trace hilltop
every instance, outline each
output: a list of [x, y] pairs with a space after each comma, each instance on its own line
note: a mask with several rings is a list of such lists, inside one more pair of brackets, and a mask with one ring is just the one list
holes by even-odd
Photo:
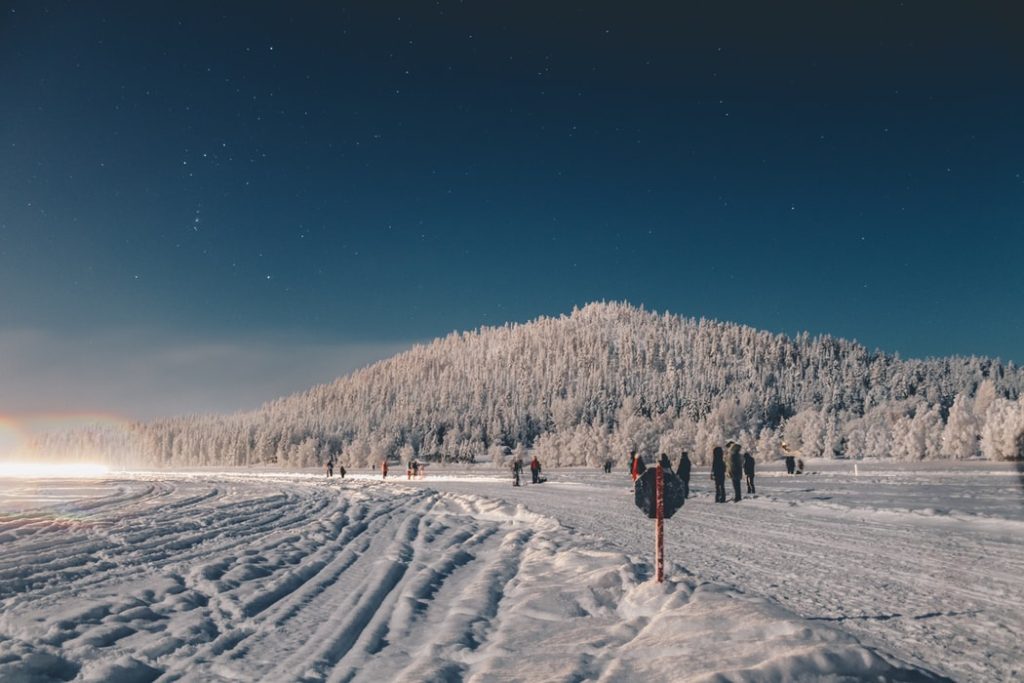
[[1024, 373], [1013, 365], [978, 356], [906, 360], [843, 339], [802, 334], [793, 338], [731, 323], [654, 313], [625, 303], [594, 303], [562, 316], [450, 334], [330, 382], [238, 414], [189, 416], [133, 425], [124, 433], [51, 436], [44, 445], [50, 450], [94, 448], [109, 456], [114, 451], [161, 466], [276, 464], [310, 467], [338, 453], [348, 464], [367, 465], [389, 458], [455, 461], [500, 460], [513, 449], [536, 448], [550, 464], [597, 464], [609, 457], [620, 461], [633, 447], [646, 455], [689, 449], [700, 463], [714, 444], [737, 439], [762, 460], [776, 457], [781, 440], [808, 457], [891, 456], [906, 459], [985, 456], [998, 459], [1018, 456], [1024, 424]]

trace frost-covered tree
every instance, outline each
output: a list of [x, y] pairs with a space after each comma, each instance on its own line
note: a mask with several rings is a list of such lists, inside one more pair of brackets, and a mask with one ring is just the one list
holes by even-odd
[[1013, 460], [1024, 459], [1024, 397], [1016, 401], [1001, 398], [997, 398], [989, 405], [981, 431], [981, 450], [985, 457], [991, 460]]
[[317, 466], [319, 463], [319, 456], [320, 442], [319, 438], [311, 436], [304, 439], [291, 453], [289, 466], [303, 468]]
[[823, 453], [825, 437], [825, 423], [820, 411], [810, 408], [798, 413], [784, 423], [783, 430], [783, 436], [789, 448], [797, 450], [805, 457], [818, 457]]
[[966, 459], [974, 457], [980, 453], [978, 444], [979, 434], [979, 422], [973, 411], [973, 402], [962, 393], [958, 393], [949, 411], [948, 419], [942, 432], [941, 443], [941, 452], [943, 456], [958, 459]]
[[775, 460], [780, 457], [781, 449], [781, 437], [777, 431], [769, 427], [764, 427], [761, 430], [753, 449], [753, 454], [756, 460], [763, 462], [770, 462]]
[[994, 381], [989, 378], [984, 380], [978, 385], [974, 400], [973, 411], [979, 420], [984, 420], [990, 407], [1000, 396]]
[[678, 458], [683, 451], [693, 452], [696, 441], [696, 425], [685, 417], [676, 419], [671, 428], [661, 434], [659, 438], [658, 449], [659, 453], [666, 453], [672, 458]]
[[939, 457], [943, 424], [939, 406], [928, 406], [923, 402], [916, 405], [913, 416], [906, 415], [899, 418], [893, 426], [893, 457], [904, 460], [919, 460]]

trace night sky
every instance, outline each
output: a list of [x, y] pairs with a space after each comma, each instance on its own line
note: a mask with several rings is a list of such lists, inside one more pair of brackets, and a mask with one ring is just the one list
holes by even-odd
[[450, 331], [562, 313], [596, 299], [626, 300], [652, 309], [739, 322], [778, 332], [831, 333], [907, 357], [973, 353], [1024, 362], [1024, 40], [1013, 4], [869, 3], [597, 3], [593, 2], [125, 3], [33, 1], [2, 4], [0, 43], [0, 412], [105, 411], [133, 416], [248, 408]]

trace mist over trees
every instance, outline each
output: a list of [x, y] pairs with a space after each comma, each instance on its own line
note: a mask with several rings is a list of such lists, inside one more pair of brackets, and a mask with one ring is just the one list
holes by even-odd
[[829, 336], [791, 338], [735, 324], [649, 312], [623, 303], [594, 303], [564, 316], [452, 334], [328, 383], [268, 403], [254, 411], [229, 415], [194, 415], [112, 428], [45, 434], [35, 446], [48, 455], [101, 457], [116, 464], [158, 467], [276, 465], [295, 467], [316, 466], [332, 456], [351, 466], [373, 465], [384, 459], [503, 462], [514, 451], [532, 448], [546, 465], [598, 465], [608, 458], [625, 465], [633, 448], [646, 457], [689, 450], [696, 464], [708, 463], [712, 446], [734, 439], [762, 461], [778, 458], [782, 441], [806, 457], [893, 457], [908, 460], [955, 458], [1013, 459], [1024, 455], [1024, 373], [1014, 365], [976, 356], [907, 361]]

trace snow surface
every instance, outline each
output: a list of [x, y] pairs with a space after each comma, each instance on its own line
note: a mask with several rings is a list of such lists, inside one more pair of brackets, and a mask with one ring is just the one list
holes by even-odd
[[0, 681], [461, 681], [636, 681], [923, 680], [1020, 681], [1024, 656], [1024, 505], [1017, 471], [998, 465], [921, 466], [863, 463], [810, 463], [811, 474], [789, 478], [774, 464], [758, 474], [759, 496], [723, 506], [712, 503], [705, 469], [694, 472], [695, 496], [667, 523], [667, 582], [651, 582], [652, 524], [633, 507], [630, 483], [622, 471], [553, 470], [548, 483], [512, 488], [503, 471], [437, 469], [424, 481], [366, 475], [327, 481], [320, 474], [267, 472], [124, 473], [96, 479], [0, 479]]

